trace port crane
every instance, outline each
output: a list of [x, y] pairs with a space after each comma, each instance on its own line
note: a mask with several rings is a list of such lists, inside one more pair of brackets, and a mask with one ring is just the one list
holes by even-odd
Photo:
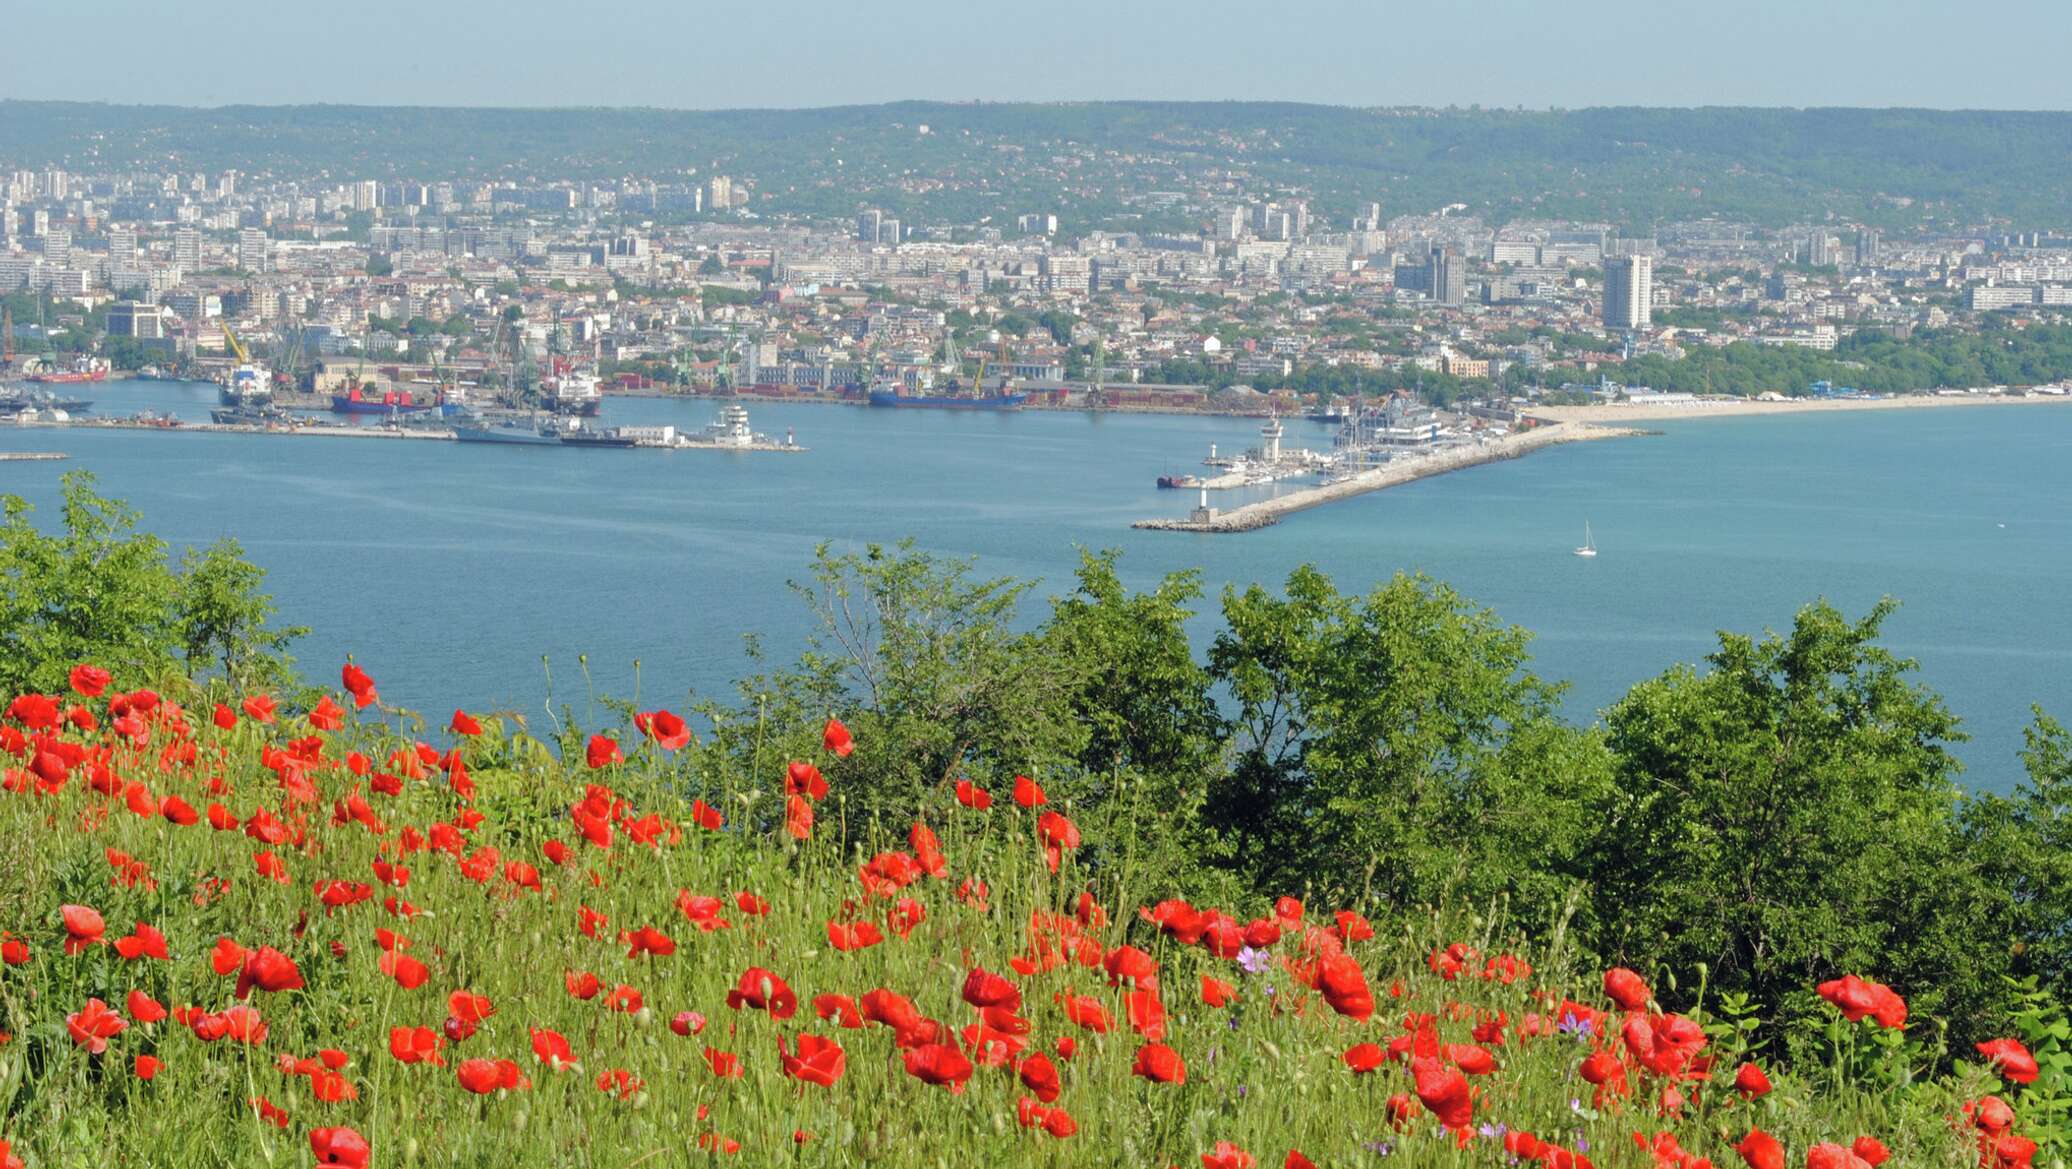
[[219, 326], [225, 338], [227, 344], [238, 363], [247, 365], [251, 364], [251, 358], [249, 352], [232, 329], [227, 320], [219, 320]]

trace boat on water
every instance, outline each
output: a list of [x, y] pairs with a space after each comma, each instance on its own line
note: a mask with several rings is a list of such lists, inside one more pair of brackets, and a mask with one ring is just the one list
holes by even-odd
[[551, 419], [493, 419], [476, 415], [453, 422], [453, 430], [457, 441], [469, 443], [540, 446], [560, 446], [561, 428]]
[[868, 402], [873, 407], [1008, 411], [1021, 409], [1029, 396], [1025, 392], [1009, 391], [1004, 387], [997, 393], [969, 392], [955, 392], [929, 393], [910, 390], [897, 382], [878, 382], [868, 391]]
[[301, 420], [284, 407], [267, 402], [255, 402], [241, 405], [220, 405], [210, 410], [211, 421], [219, 425], [284, 427], [297, 425]]
[[377, 397], [356, 384], [349, 386], [345, 392], [331, 394], [331, 413], [347, 415], [378, 415], [415, 413], [433, 409], [436, 403], [416, 399], [409, 390], [386, 389]]
[[625, 433], [616, 428], [588, 428], [576, 425], [563, 428], [558, 439], [563, 445], [579, 447], [606, 448], [629, 448], [640, 444], [636, 435]]
[[1157, 487], [1161, 489], [1192, 489], [1199, 488], [1205, 485], [1205, 481], [1200, 476], [1189, 474], [1172, 475], [1158, 476]]
[[11, 386], [0, 386], [0, 416], [15, 416], [39, 412], [49, 413], [54, 412], [77, 413], [92, 409], [90, 400], [58, 397], [48, 391], [27, 386]]
[[594, 375], [566, 366], [559, 366], [553, 375], [542, 379], [540, 384], [541, 402], [543, 407], [556, 413], [580, 417], [596, 417], [600, 411], [602, 403], [601, 380]]
[[1584, 544], [1574, 549], [1574, 555], [1587, 558], [1594, 558], [1598, 554], [1594, 544], [1594, 538], [1589, 524], [1586, 520], [1586, 538]]
[[103, 382], [109, 376], [110, 364], [102, 358], [83, 356], [74, 360], [66, 369], [48, 369], [29, 375], [28, 381], [39, 384], [74, 384]]

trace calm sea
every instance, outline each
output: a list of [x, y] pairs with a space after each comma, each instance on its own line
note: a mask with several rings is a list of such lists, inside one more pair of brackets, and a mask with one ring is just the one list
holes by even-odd
[[[982, 572], [1043, 579], [1042, 596], [1067, 588], [1078, 547], [1122, 549], [1125, 575], [1141, 586], [1176, 568], [1201, 567], [1212, 587], [1279, 582], [1293, 565], [1314, 561], [1347, 589], [1363, 589], [1399, 570], [1424, 570], [1535, 632], [1538, 671], [1569, 682], [1572, 715], [1587, 720], [1636, 681], [1708, 652], [1717, 629], [1784, 628], [1798, 607], [1824, 595], [1856, 616], [1883, 594], [1905, 603], [1887, 628], [1889, 645], [1914, 659], [1975, 735], [1961, 751], [1974, 784], [2004, 790], [2019, 776], [2015, 755], [2031, 702], [2071, 717], [2072, 617], [2061, 594], [2072, 573], [2072, 408], [1954, 409], [1661, 424], [1663, 436], [1563, 447], [1302, 513], [1256, 534], [1214, 536], [1132, 532], [1129, 520], [1186, 510], [1194, 493], [1156, 490], [1157, 474], [1194, 470], [1212, 442], [1237, 449], [1257, 441], [1256, 421], [1036, 413], [991, 415], [756, 404], [757, 430], [796, 433], [808, 455], [600, 451], [178, 433], [25, 430], [0, 434], [0, 449], [63, 449], [69, 463], [0, 463], [0, 487], [51, 509], [62, 469], [86, 467], [176, 544], [235, 536], [264, 567], [286, 618], [314, 629], [298, 656], [326, 681], [349, 650], [377, 676], [386, 697], [442, 716], [451, 706], [540, 709], [549, 657], [558, 697], [586, 703], [576, 656], [587, 654], [597, 693], [632, 695], [663, 705], [718, 691], [744, 669], [741, 635], [758, 632], [774, 650], [794, 647], [804, 612], [788, 589], [822, 539], [846, 548], [911, 536], [930, 551], [977, 556]], [[213, 386], [129, 381], [95, 388], [106, 414], [153, 408], [203, 420]], [[716, 409], [705, 403], [614, 399], [604, 421], [705, 424]], [[1327, 445], [1323, 427], [1293, 423], [1287, 445]], [[1570, 555], [1588, 521], [1602, 554], [1592, 561]]]

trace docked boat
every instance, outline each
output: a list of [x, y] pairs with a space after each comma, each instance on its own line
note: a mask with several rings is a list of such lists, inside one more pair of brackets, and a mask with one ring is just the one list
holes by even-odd
[[562, 429], [551, 419], [507, 419], [495, 420], [475, 415], [454, 421], [453, 428], [456, 439], [461, 442], [510, 445], [561, 446]]
[[409, 390], [385, 390], [377, 397], [356, 384], [349, 386], [345, 392], [331, 394], [331, 412], [346, 415], [383, 415], [416, 413], [432, 409], [436, 403], [416, 399]]
[[47, 391], [27, 386], [0, 386], [0, 416], [15, 416], [39, 412], [49, 414], [54, 412], [77, 413], [89, 410], [92, 404], [89, 400], [59, 397]]
[[898, 383], [886, 381], [875, 384], [868, 393], [868, 403], [874, 407], [1005, 411], [1021, 409], [1029, 396], [1024, 392], [1002, 390], [996, 393], [966, 392], [927, 393], [910, 390]]
[[1176, 475], [1163, 475], [1157, 478], [1157, 486], [1161, 489], [1196, 489], [1205, 485], [1205, 481], [1200, 476], [1189, 474], [1180, 474]]
[[229, 425], [275, 427], [295, 426], [300, 420], [284, 407], [268, 403], [253, 403], [244, 405], [229, 405], [212, 408], [210, 414], [212, 421], [219, 425]]
[[565, 369], [541, 381], [540, 388], [542, 406], [556, 413], [579, 417], [595, 417], [600, 412], [602, 403], [601, 382], [596, 376], [571, 369]]
[[571, 424], [560, 431], [559, 440], [563, 445], [598, 448], [629, 448], [640, 444], [639, 436], [623, 432], [617, 428], [589, 428]]
[[31, 383], [46, 384], [68, 384], [97, 383], [107, 379], [110, 367], [106, 360], [82, 355], [64, 369], [50, 369], [30, 375], [28, 379]]

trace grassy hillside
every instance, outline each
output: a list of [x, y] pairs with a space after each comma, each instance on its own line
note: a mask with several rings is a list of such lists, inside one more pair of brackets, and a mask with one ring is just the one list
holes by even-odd
[[1140, 222], [1124, 195], [1163, 188], [1186, 191], [1208, 174], [1234, 170], [1258, 187], [1303, 186], [1340, 219], [1359, 201], [1379, 199], [1393, 212], [1460, 202], [1500, 219], [1542, 215], [1602, 217], [1639, 230], [1661, 220], [1716, 214], [1776, 223], [1849, 216], [1901, 226], [2001, 218], [2025, 226], [2062, 225], [2061, 191], [2072, 177], [2072, 115], [2060, 113], [1831, 109], [1594, 109], [1571, 111], [1360, 109], [1280, 103], [899, 104], [806, 110], [460, 109], [322, 106], [190, 108], [0, 101], [0, 160], [15, 167], [60, 164], [84, 170], [160, 165], [347, 177], [606, 178], [725, 171], [757, 179], [760, 211], [842, 213], [866, 202], [890, 206], [926, 223], [1051, 208], [1076, 225]]
[[[674, 716], [646, 711], [605, 735], [562, 734], [562, 762], [513, 718], [457, 714], [436, 730], [381, 704], [374, 679], [348, 665], [340, 688], [295, 711], [261, 694], [185, 705], [85, 666], [60, 694], [17, 696], [5, 708], [0, 806], [0, 1135], [28, 1165], [627, 1165], [695, 1163], [940, 1166], [1665, 1165], [1951, 1166], [2027, 1165], [2067, 1082], [2061, 1035], [2038, 1045], [2040, 1078], [2013, 1046], [1946, 1066], [1935, 1020], [1905, 1017], [1904, 993], [1842, 979], [1828, 986], [1826, 1054], [1786, 1073], [1745, 1000], [1708, 994], [1700, 971], [1585, 970], [1560, 945], [1525, 953], [1496, 916], [1430, 917], [1376, 937], [1366, 922], [1401, 907], [1296, 901], [1196, 908], [1144, 883], [1122, 819], [1101, 840], [1030, 781], [941, 782], [914, 823], [846, 824], [849, 735], [839, 724], [784, 730], [753, 774], [706, 773]], [[871, 843], [845, 852], [838, 829]]]

